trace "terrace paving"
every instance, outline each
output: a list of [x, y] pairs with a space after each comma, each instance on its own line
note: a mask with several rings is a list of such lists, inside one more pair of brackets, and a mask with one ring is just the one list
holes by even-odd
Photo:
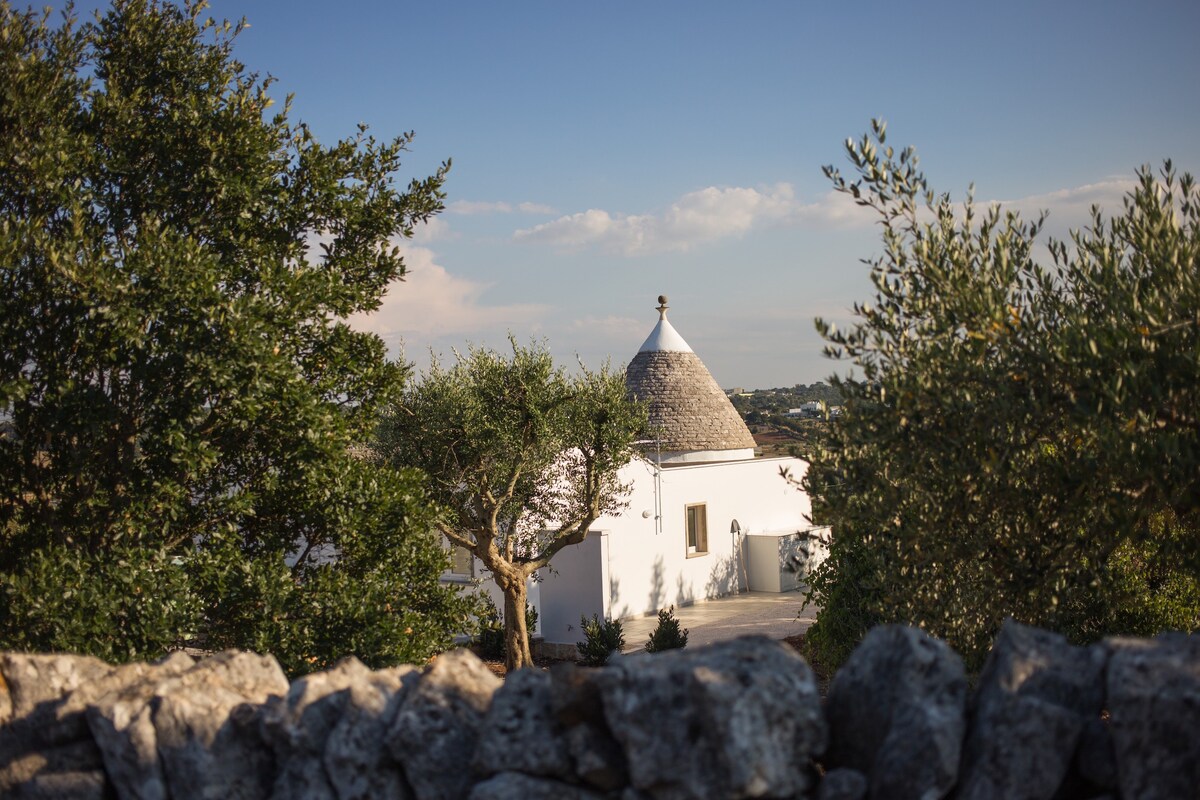
[[[689, 630], [688, 648], [752, 634], [764, 635], [781, 640], [805, 632], [813, 624], [818, 609], [813, 606], [804, 608], [804, 592], [796, 591], [777, 593], [752, 591], [728, 597], [704, 601], [675, 609], [675, 615], [682, 627]], [[626, 644], [625, 652], [641, 650], [658, 622], [656, 615], [621, 619]]]

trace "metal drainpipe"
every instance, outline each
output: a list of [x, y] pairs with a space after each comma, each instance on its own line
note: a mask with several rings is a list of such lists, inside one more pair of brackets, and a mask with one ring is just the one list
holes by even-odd
[[655, 491], [656, 507], [655, 511], [656, 525], [656, 535], [660, 535], [663, 529], [662, 510], [662, 484], [661, 477], [662, 473], [661, 462], [661, 437], [656, 437]]
[[661, 534], [663, 525], [662, 520], [661, 475], [662, 471], [661, 464], [661, 438], [657, 436], [655, 440], [637, 440], [632, 444], [647, 444], [653, 441], [656, 445], [656, 459], [652, 466], [654, 473], [654, 509], [656, 536]]

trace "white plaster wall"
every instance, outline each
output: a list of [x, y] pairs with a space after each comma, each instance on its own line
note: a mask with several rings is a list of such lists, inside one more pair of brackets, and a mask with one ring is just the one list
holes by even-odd
[[[586, 541], [557, 553], [551, 572], [529, 586], [529, 601], [539, 612], [538, 631], [546, 642], [571, 644], [579, 640], [578, 616], [598, 613], [609, 618], [649, 615], [670, 605], [681, 606], [749, 589], [745, 561], [738, 557], [740, 541], [730, 533], [731, 522], [737, 518], [742, 533], [791, 532], [810, 528], [811, 504], [807, 496], [779, 474], [786, 467], [797, 481], [805, 474], [807, 463], [787, 457], [664, 467], [661, 471], [661, 504], [656, 504], [655, 466], [638, 459], [623, 468], [621, 478], [632, 485], [628, 509], [620, 515], [598, 519]], [[685, 507], [694, 503], [706, 503], [709, 552], [687, 557]], [[475, 562], [476, 581], [502, 610], [504, 598], [479, 561]], [[654, 516], [661, 506], [661, 531]]]
[[[609, 590], [608, 616], [616, 617], [648, 615], [672, 604], [679, 606], [735, 592], [746, 587], [744, 564], [736, 557], [738, 546], [729, 526], [737, 518], [744, 536], [748, 532], [793, 531], [809, 527], [810, 503], [807, 496], [780, 476], [780, 467], [788, 467], [795, 479], [801, 478], [808, 465], [794, 457], [665, 467], [661, 474], [661, 532], [656, 532], [654, 465], [638, 460], [625, 467], [623, 477], [634, 484], [628, 511], [618, 517], [601, 519], [595, 526], [609, 532], [609, 548], [606, 579]], [[689, 558], [686, 551], [685, 506], [694, 503], [706, 503], [709, 552]]]
[[608, 586], [605, 577], [605, 566], [608, 560], [608, 537], [606, 532], [592, 530], [581, 544], [565, 548], [555, 555], [549, 570], [545, 570], [539, 587], [542, 604], [540, 610], [539, 626], [545, 642], [570, 644], [581, 640], [580, 617], [605, 616], [607, 605]]

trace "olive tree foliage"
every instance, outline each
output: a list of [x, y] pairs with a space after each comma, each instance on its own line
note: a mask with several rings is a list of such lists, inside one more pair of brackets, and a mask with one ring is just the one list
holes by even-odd
[[121, 0], [86, 24], [0, 4], [0, 341], [0, 648], [79, 649], [115, 659], [151, 657], [181, 642], [249, 647], [276, 653], [291, 672], [315, 668], [349, 651], [377, 663], [424, 657], [447, 640], [466, 609], [436, 582], [445, 558], [428, 532], [428, 503], [415, 475], [374, 466], [350, 454], [372, 434], [380, 409], [396, 395], [407, 368], [388, 359], [381, 340], [347, 327], [349, 314], [376, 308], [386, 287], [405, 271], [394, 242], [442, 208], [444, 169], [399, 191], [393, 181], [412, 134], [380, 142], [365, 132], [325, 147], [283, 109], [271, 110], [270, 81], [248, 73], [232, 54], [239, 26], [205, 19], [203, 3]]
[[847, 400], [805, 478], [817, 514], [835, 527], [831, 556], [813, 580], [813, 597], [823, 608], [809, 640], [819, 658], [839, 663], [873, 623], [913, 622], [946, 639], [978, 664], [1004, 617], [1061, 630], [1075, 639], [1200, 626], [1200, 200], [1191, 175], [1177, 176], [1168, 162], [1158, 175], [1144, 167], [1121, 209], [1093, 209], [1090, 226], [1041, 248], [1036, 241], [1044, 218], [1028, 221], [997, 207], [978, 209], [969, 197], [961, 207], [929, 189], [911, 148], [897, 152], [887, 145], [885, 126], [877, 122], [868, 136], [846, 142], [854, 180], [827, 166], [834, 187], [879, 215], [884, 254], [870, 263], [875, 298], [853, 308], [858, 321], [845, 331], [818, 319], [830, 356], [849, 361], [860, 374], [835, 381]]
[[633, 458], [632, 445], [647, 423], [644, 407], [627, 397], [623, 374], [606, 366], [572, 375], [555, 365], [544, 344], [522, 345], [511, 339], [511, 355], [473, 346], [449, 368], [435, 360], [422, 378], [409, 384], [380, 427], [377, 449], [387, 463], [421, 468], [428, 475], [427, 490], [443, 509], [435, 524], [451, 546], [465, 548], [480, 560], [504, 595], [506, 663], [512, 669], [532, 663], [526, 619], [527, 581], [562, 549], [582, 542], [592, 524], [601, 516], [625, 509], [629, 487], [620, 480], [619, 470]]

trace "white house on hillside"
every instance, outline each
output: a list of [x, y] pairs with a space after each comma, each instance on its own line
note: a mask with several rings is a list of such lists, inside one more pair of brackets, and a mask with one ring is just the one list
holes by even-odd
[[[584, 542], [556, 554], [551, 569], [530, 587], [529, 601], [539, 609], [539, 632], [546, 643], [572, 644], [580, 639], [580, 616], [621, 618], [647, 615], [671, 605], [685, 605], [747, 590], [784, 591], [795, 587], [823, 555], [830, 529], [814, 527], [809, 520], [811, 505], [807, 496], [780, 474], [784, 470], [798, 480], [808, 467], [798, 458], [755, 458], [755, 440], [703, 363], [666, 318], [666, 297], [660, 297], [658, 322], [627, 368], [626, 381], [630, 394], [647, 403], [653, 439], [643, 442], [643, 455], [623, 468], [620, 479], [632, 486], [628, 509], [620, 515], [598, 519]], [[464, 558], [454, 569], [465, 572], [478, 565]]]

